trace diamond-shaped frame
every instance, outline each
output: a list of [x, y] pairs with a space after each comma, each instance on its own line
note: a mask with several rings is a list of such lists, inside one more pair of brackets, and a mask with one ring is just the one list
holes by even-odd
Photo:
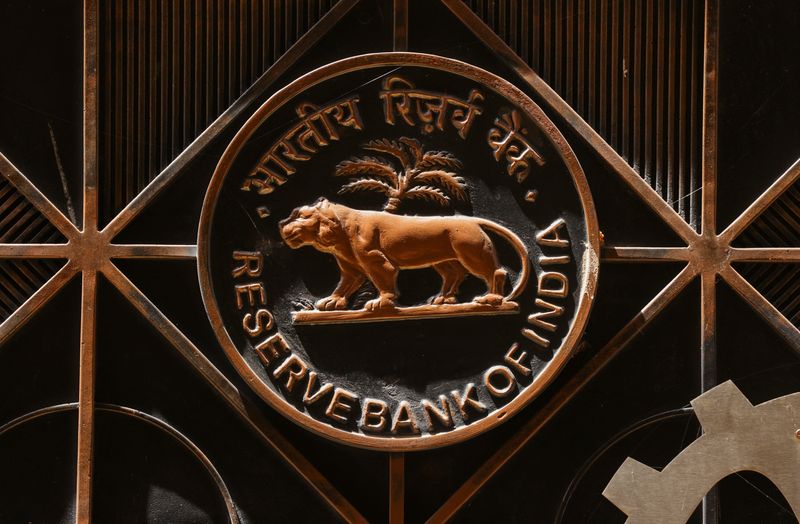
[[[360, 0], [342, 0], [294, 45], [101, 230], [98, 226], [98, 0], [84, 0], [83, 220], [80, 228], [64, 216], [13, 164], [0, 154], [0, 172], [68, 240], [61, 244], [0, 244], [0, 259], [67, 259], [67, 263], [0, 325], [0, 346], [5, 342], [73, 278], [80, 274], [82, 281], [77, 466], [76, 521], [90, 522], [95, 401], [95, 340], [97, 277], [102, 273], [211, 386], [240, 418], [299, 475], [340, 518], [349, 522], [366, 522], [359, 512], [292, 444], [287, 441], [203, 354], [115, 265], [114, 259], [196, 259], [196, 245], [116, 244], [112, 242], [213, 140]], [[701, 230], [696, 232], [639, 174], [495, 33], [460, 0], [440, 0], [456, 17], [518, 74], [521, 80], [539, 94], [547, 108], [559, 115], [582, 138], [639, 199], [685, 242], [684, 247], [605, 246], [602, 259], [606, 263], [645, 262], [677, 262], [685, 264], [681, 271], [598, 352], [434, 513], [429, 522], [447, 522], [535, 435], [696, 278], [701, 282], [701, 330], [702, 386], [705, 391], [716, 384], [716, 285], [720, 278], [728, 284], [786, 340], [790, 347], [800, 352], [800, 331], [732, 267], [734, 262], [800, 263], [800, 247], [740, 248], [731, 244], [753, 221], [800, 178], [799, 159], [720, 234], [717, 227], [717, 101], [719, 0], [705, 0]], [[389, 522], [404, 521], [404, 454], [389, 454]], [[407, 0], [393, 0], [394, 50], [407, 50], [409, 17]]]

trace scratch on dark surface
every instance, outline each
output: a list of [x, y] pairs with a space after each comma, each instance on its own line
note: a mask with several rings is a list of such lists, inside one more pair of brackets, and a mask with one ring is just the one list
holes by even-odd
[[701, 186], [696, 189], [686, 194], [681, 196], [675, 200], [674, 201], [670, 201], [667, 203], [671, 206], [681, 201], [702, 190], [704, 188]]
[[71, 197], [69, 192], [67, 179], [63, 167], [58, 150], [57, 144], [52, 125], [52, 121], [48, 120], [48, 127], [56, 163], [60, 178], [63, 192], [66, 199], [67, 208], [69, 217], [73, 223], [77, 224], [77, 220], [75, 211]]
[[783, 505], [757, 486], [751, 482], [740, 473], [736, 473], [736, 476], [742, 480], [746, 483], [756, 491], [763, 496], [788, 515], [792, 516], [793, 512]]
[[260, 233], [260, 231], [257, 225], [251, 216], [247, 209], [241, 202], [237, 201], [238, 204], [241, 208], [243, 212], [250, 222], [255, 230]]

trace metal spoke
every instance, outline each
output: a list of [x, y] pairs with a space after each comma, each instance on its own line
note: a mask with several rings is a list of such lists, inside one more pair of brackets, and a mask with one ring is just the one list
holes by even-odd
[[744, 262], [775, 263], [783, 263], [800, 262], [800, 247], [793, 247], [789, 248], [730, 248], [730, 253], [729, 257], [731, 261]]
[[669, 283], [588, 362], [581, 368], [554, 394], [553, 398], [538, 411], [455, 492], [447, 500], [428, 521], [430, 524], [448, 521], [511, 459], [569, 402], [602, 370], [644, 329], [663, 311], [697, 275], [691, 266], [687, 266]]
[[[702, 137], [703, 147], [701, 172], [702, 176], [701, 221], [702, 235], [705, 242], [717, 243], [717, 210], [718, 206], [717, 187], [717, 130], [718, 116], [717, 107], [718, 85], [718, 0], [705, 0], [704, 68]], [[706, 392], [718, 384], [717, 361], [717, 339], [716, 332], [717, 304], [716, 285], [717, 273], [716, 260], [697, 260], [697, 264], [709, 265], [712, 269], [703, 271], [701, 278], [701, 338], [700, 342], [701, 368], [701, 392]], [[719, 508], [719, 491], [713, 487], [704, 497], [702, 501], [703, 524], [713, 524], [718, 522]]]
[[718, 9], [717, 0], [705, 0], [705, 38], [704, 61], [703, 114], [703, 122], [702, 139], [703, 143], [702, 172], [702, 195], [701, 206], [703, 235], [710, 237], [716, 236], [717, 204], [717, 124], [718, 64]]
[[168, 259], [177, 260], [192, 260], [197, 258], [197, 245], [172, 245], [150, 244], [130, 244], [126, 245], [114, 244], [108, 246], [108, 256], [112, 259], [116, 258], [158, 260]]
[[95, 370], [96, 314], [96, 300], [97, 274], [93, 271], [83, 271], [79, 366], [79, 394], [78, 417], [77, 462], [76, 522], [83, 524], [91, 522], [92, 506], [92, 483], [93, 461]]
[[408, 0], [394, 0], [393, 7], [393, 51], [408, 51]]
[[717, 308], [716, 285], [717, 274], [713, 272], [704, 272], [701, 276], [701, 316], [700, 320], [701, 328], [701, 388], [703, 393], [717, 385], [717, 360], [716, 327]]
[[[79, 368], [79, 387], [76, 510], [76, 522], [83, 524], [91, 522], [94, 419], [96, 317], [97, 280], [96, 263], [89, 260], [100, 255], [82, 250], [76, 257], [82, 259], [82, 299]], [[97, 0], [84, 0], [83, 93], [83, 218], [82, 231], [92, 233], [97, 230], [98, 199], [97, 188], [97, 95], [98, 13]]]
[[5, 259], [39, 259], [43, 258], [50, 259], [66, 259], [73, 253], [70, 244], [0, 244], [0, 258]]
[[391, 453], [389, 456], [389, 524], [402, 524], [404, 520], [405, 484], [405, 455], [402, 453]]
[[605, 262], [666, 262], [689, 261], [691, 257], [691, 252], [690, 248], [684, 247], [627, 247], [607, 246], [602, 249], [601, 256], [601, 260]]

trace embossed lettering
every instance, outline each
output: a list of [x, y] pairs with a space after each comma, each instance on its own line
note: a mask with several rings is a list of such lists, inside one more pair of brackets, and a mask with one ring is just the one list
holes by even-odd
[[376, 433], [384, 431], [388, 423], [389, 408], [386, 402], [380, 400], [368, 398], [364, 400], [362, 418], [360, 422], [360, 426], [363, 430]]
[[288, 392], [292, 392], [295, 385], [301, 381], [305, 377], [308, 372], [308, 368], [306, 364], [301, 358], [294, 354], [292, 354], [287, 358], [273, 372], [273, 377], [277, 379], [288, 373], [285, 384], [284, 384]]
[[260, 360], [265, 367], [269, 367], [273, 361], [282, 355], [290, 352], [288, 345], [283, 336], [279, 332], [258, 344], [254, 348]]
[[468, 420], [471, 416], [470, 410], [479, 413], [483, 413], [489, 410], [478, 398], [477, 391], [474, 383], [468, 383], [465, 387], [464, 392], [460, 393], [456, 390], [451, 391], [451, 395], [455, 402], [464, 420]]
[[443, 395], [439, 395], [438, 399], [440, 408], [438, 407], [430, 401], [426, 399], [421, 400], [421, 405], [428, 422], [429, 431], [433, 431], [437, 424], [442, 426], [445, 429], [451, 429], [454, 425], [450, 408], [447, 398]]
[[544, 272], [539, 275], [538, 294], [542, 296], [561, 298], [565, 298], [567, 296], [569, 288], [567, 276], [558, 272]]
[[259, 335], [263, 332], [271, 330], [274, 324], [274, 318], [268, 309], [258, 309], [255, 314], [247, 313], [243, 316], [242, 322], [242, 326], [249, 336], [254, 337]]
[[559, 229], [566, 226], [563, 218], [559, 218], [546, 228], [538, 233], [537, 233], [536, 238], [537, 244], [542, 246], [557, 247], [563, 248], [568, 247], [570, 243], [568, 239], [561, 238], [559, 234]]
[[[235, 285], [235, 292], [237, 305], [237, 309], [241, 309], [245, 306], [242, 300], [242, 295], [246, 294], [249, 306], [262, 305], [266, 305], [266, 293], [262, 283], [258, 283], [242, 284]], [[258, 301], [256, 304], [256, 298], [254, 293], [258, 291]]]
[[[484, 384], [490, 394], [497, 398], [502, 398], [508, 396], [513, 390], [515, 386], [515, 379], [513, 374], [508, 367], [501, 365], [496, 365], [487, 370], [484, 375]], [[497, 378], [502, 382], [502, 386], [498, 386], [493, 382], [493, 378]]]
[[524, 376], [529, 376], [532, 374], [532, 370], [521, 363], [527, 358], [527, 353], [523, 350], [515, 359], [515, 355], [520, 348], [518, 344], [514, 342], [504, 357], [504, 361]]
[[417, 434], [420, 432], [416, 418], [408, 401], [401, 401], [398, 406], [393, 416], [391, 430], [393, 434], [404, 433], [412, 433]]
[[233, 260], [238, 262], [242, 265], [237, 266], [232, 271], [233, 278], [237, 278], [245, 274], [253, 278], [259, 277], [261, 275], [263, 262], [263, 256], [260, 252], [237, 251], [233, 251]]
[[315, 403], [328, 393], [333, 390], [333, 385], [330, 383], [326, 383], [320, 386], [320, 387], [316, 392], [312, 393], [312, 392], [317, 381], [318, 374], [314, 371], [310, 371], [306, 388], [303, 397], [303, 403], [306, 405], [311, 405]]
[[325, 412], [326, 415], [330, 418], [341, 423], [345, 423], [349, 420], [347, 416], [352, 410], [354, 406], [350, 403], [355, 403], [359, 398], [353, 393], [340, 387], [336, 387], [330, 402]]

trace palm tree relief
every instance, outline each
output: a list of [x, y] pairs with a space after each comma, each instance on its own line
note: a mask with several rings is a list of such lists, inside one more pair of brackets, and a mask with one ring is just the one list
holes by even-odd
[[445, 151], [432, 151], [424, 152], [420, 142], [414, 139], [400, 138], [399, 141], [384, 139], [369, 141], [362, 146], [366, 150], [390, 155], [400, 162], [401, 170], [396, 170], [392, 163], [382, 158], [367, 156], [344, 161], [337, 165], [334, 175], [344, 177], [357, 178], [340, 188], [339, 194], [351, 193], [361, 191], [376, 191], [385, 194], [388, 200], [382, 209], [390, 213], [397, 213], [404, 200], [420, 200], [432, 202], [448, 208], [453, 200], [467, 201], [467, 187], [464, 180], [453, 171], [461, 168], [463, 164], [450, 153]]

